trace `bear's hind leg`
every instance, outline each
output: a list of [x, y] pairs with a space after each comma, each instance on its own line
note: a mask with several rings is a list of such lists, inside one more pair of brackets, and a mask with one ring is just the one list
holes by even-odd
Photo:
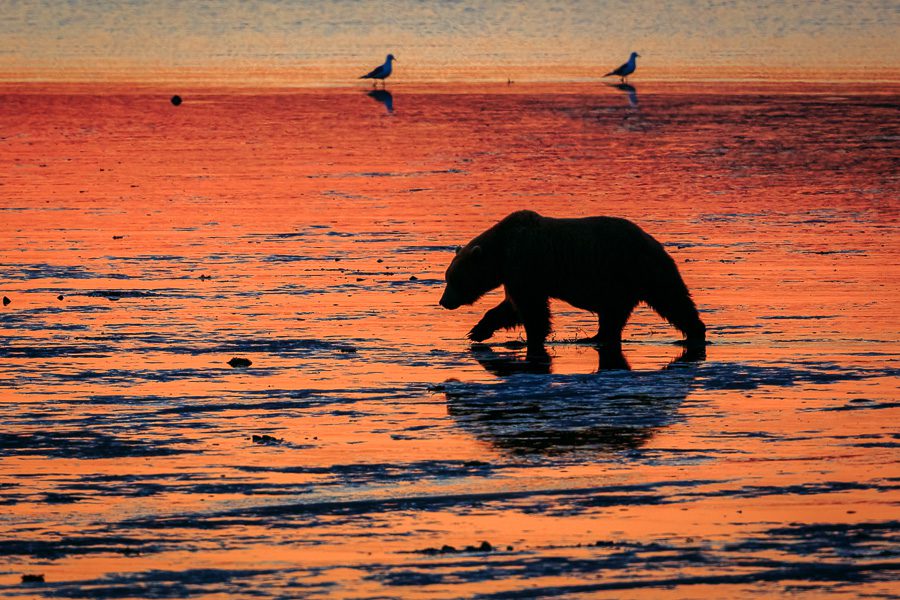
[[512, 303], [507, 298], [505, 300], [492, 309], [488, 310], [478, 323], [471, 329], [467, 336], [470, 340], [477, 342], [481, 342], [488, 339], [498, 330], [504, 328], [511, 328], [521, 324], [518, 313]]
[[598, 313], [599, 325], [598, 333], [594, 338], [595, 344], [611, 348], [621, 347], [622, 336], [622, 332], [637, 303], [632, 301], [603, 306]]

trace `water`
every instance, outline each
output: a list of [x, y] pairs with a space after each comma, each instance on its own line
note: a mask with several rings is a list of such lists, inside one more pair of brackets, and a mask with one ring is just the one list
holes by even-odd
[[[887, 597], [897, 591], [898, 212], [896, 87], [876, 91], [865, 86], [636, 84], [636, 90], [574, 84], [538, 88], [461, 86], [393, 92], [392, 111], [361, 89], [228, 93], [181, 90], [185, 103], [174, 108], [168, 91], [123, 94], [120, 88], [81, 88], [76, 94], [9, 90], [0, 99], [0, 293], [12, 301], [0, 310], [0, 556], [0, 595], [7, 597], [436, 597], [542, 595]], [[616, 215], [632, 219], [663, 242], [678, 264], [710, 330], [706, 357], [684, 356], [676, 332], [643, 307], [625, 330], [624, 358], [565, 342], [594, 331], [595, 317], [555, 302], [549, 373], [528, 368], [518, 332], [500, 333], [485, 346], [471, 348], [463, 336], [499, 295], [451, 313], [436, 305], [453, 248], [522, 207], [557, 216]], [[21, 584], [21, 576], [41, 574], [45, 582]], [[234, 357], [251, 360], [247, 368], [227, 364]]]

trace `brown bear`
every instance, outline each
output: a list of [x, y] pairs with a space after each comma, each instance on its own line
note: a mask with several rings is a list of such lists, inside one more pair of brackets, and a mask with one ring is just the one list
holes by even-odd
[[525, 210], [511, 214], [458, 250], [445, 275], [447, 284], [440, 301], [441, 306], [452, 310], [473, 303], [486, 293], [503, 284], [507, 298], [487, 312], [468, 334], [469, 339], [478, 342], [488, 339], [499, 329], [524, 325], [529, 355], [545, 355], [544, 342], [550, 331], [549, 298], [561, 299], [576, 307], [596, 313], [599, 318], [599, 331], [589, 341], [606, 346], [620, 347], [623, 328], [636, 305], [643, 301], [684, 334], [689, 345], [704, 345], [706, 329], [675, 263], [659, 242], [630, 221], [614, 217], [550, 218]]

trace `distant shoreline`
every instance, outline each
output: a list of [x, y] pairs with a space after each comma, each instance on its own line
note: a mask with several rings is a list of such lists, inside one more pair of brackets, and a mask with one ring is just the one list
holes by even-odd
[[[42, 70], [0, 71], [0, 87], [7, 89], [11, 86], [101, 86], [156, 89], [169, 87], [193, 89], [324, 89], [355, 88], [366, 85], [356, 77], [363, 68], [308, 65], [299, 64], [290, 68], [265, 66], [236, 69], [190, 67], [178, 69], [88, 70]], [[794, 69], [712, 65], [683, 67], [642, 65], [628, 83], [635, 85], [760, 85], [809, 84], [832, 85], [900, 85], [900, 68], [890, 67], [815, 69]], [[437, 87], [522, 86], [561, 87], [620, 82], [616, 77], [601, 77], [609, 69], [604, 65], [463, 65], [453, 70], [419, 67], [406, 64], [397, 67], [397, 72], [388, 84], [388, 88], [428, 90]]]
[[[6, 79], [0, 76], [0, 94], [124, 95], [189, 94], [203, 96], [224, 95], [333, 94], [349, 94], [370, 91], [372, 86], [356, 81], [324, 84], [276, 82], [267, 83], [203, 82], [191, 79], [158, 81], [139, 80], [127, 81], [71, 81]], [[791, 95], [795, 94], [818, 95], [852, 94], [861, 95], [900, 95], [900, 78], [870, 81], [840, 80], [778, 80], [744, 79], [668, 80], [632, 78], [628, 83], [643, 95], [666, 94], [724, 94], [729, 95], [762, 94]], [[597, 94], [608, 90], [619, 84], [618, 78], [595, 78], [575, 81], [547, 81], [527, 82], [499, 80], [450, 82], [446, 81], [397, 81], [387, 86], [388, 91], [401, 94]]]

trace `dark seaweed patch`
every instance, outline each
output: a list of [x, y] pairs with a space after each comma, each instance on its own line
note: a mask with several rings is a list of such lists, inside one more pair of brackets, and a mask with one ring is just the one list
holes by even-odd
[[350, 340], [335, 342], [317, 339], [299, 338], [254, 338], [250, 339], [240, 339], [221, 342], [208, 347], [167, 346], [168, 351], [175, 353], [194, 354], [222, 354], [263, 353], [286, 357], [317, 352], [343, 352], [348, 348], [353, 347]]
[[449, 461], [433, 460], [402, 463], [355, 463], [316, 467], [290, 466], [271, 467], [257, 466], [238, 466], [237, 469], [247, 472], [268, 472], [329, 475], [343, 484], [354, 485], [388, 482], [420, 481], [427, 478], [447, 478], [480, 476], [484, 477], [494, 475], [504, 467], [477, 461]]
[[[211, 380], [223, 378], [234, 372], [231, 368], [224, 368], [204, 370], [198, 369], [167, 369], [149, 370], [145, 369], [131, 370], [116, 369], [104, 370], [89, 369], [70, 373], [59, 372], [44, 377], [65, 382], [72, 381], [101, 381], [108, 384], [115, 384], [132, 385], [139, 381], [149, 381], [164, 382], [184, 380]], [[270, 369], [254, 369], [249, 371], [242, 371], [241, 374], [251, 374], [255, 376], [262, 376], [272, 374]]]
[[868, 410], [875, 410], [896, 408], [900, 407], [900, 402], [880, 402], [870, 401], [869, 403], [863, 404], [849, 404], [838, 406], [827, 407], [805, 408], [801, 409], [802, 411], [813, 412], [849, 411]]
[[[264, 585], [253, 580], [257, 578], [279, 573], [279, 570], [267, 569], [250, 570], [246, 569], [190, 569], [182, 571], [149, 570], [140, 573], [118, 574], [92, 580], [85, 580], [62, 584], [46, 585], [51, 596], [69, 598], [185, 598], [200, 594], [204, 595], [255, 596], [261, 595], [253, 588]], [[301, 590], [306, 586], [299, 582], [291, 582], [290, 586], [291, 590]]]
[[186, 514], [134, 519], [124, 522], [129, 525], [149, 529], [163, 529], [184, 527], [210, 529], [231, 527], [237, 523], [248, 524], [258, 524], [263, 521], [274, 527], [289, 527], [306, 526], [324, 516], [339, 516], [352, 517], [385, 515], [395, 511], [415, 511], [470, 508], [476, 506], [484, 508], [495, 505], [509, 506], [509, 502], [515, 502], [515, 510], [536, 511], [543, 510], [549, 501], [558, 502], [570, 497], [580, 498], [601, 494], [632, 495], [668, 489], [682, 490], [720, 482], [707, 480], [690, 480], [675, 482], [655, 482], [638, 485], [623, 485], [588, 488], [575, 488], [439, 495], [378, 499], [319, 501], [273, 505], [265, 505], [212, 513]]
[[0, 347], [0, 358], [20, 358], [37, 359], [67, 357], [88, 357], [103, 358], [117, 351], [113, 347], [106, 345], [64, 345], [42, 346], [28, 346], [15, 344]]
[[67, 556], [105, 553], [148, 552], [159, 552], [162, 548], [162, 544], [141, 538], [112, 535], [100, 535], [96, 536], [76, 536], [37, 540], [0, 540], [0, 556], [28, 556], [38, 559], [56, 559]]
[[[729, 552], [758, 552], [771, 550], [803, 556], [815, 555], [837, 558], [856, 558], [875, 559], [900, 558], [900, 521], [883, 521], [881, 522], [798, 524], [766, 530], [759, 535], [739, 542], [725, 545], [725, 550]], [[895, 566], [900, 571], [900, 563]]]
[[79, 294], [88, 297], [97, 297], [106, 298], [112, 300], [117, 300], [125, 298], [142, 298], [160, 295], [158, 291], [140, 290], [96, 290]]
[[449, 169], [402, 172], [353, 172], [326, 174], [321, 174], [307, 175], [307, 178], [341, 178], [364, 177], [368, 178], [391, 177], [415, 177], [440, 174], [465, 174], [465, 171], [458, 169], [453, 168]]
[[[813, 589], [830, 589], [833, 583], [857, 583], [873, 579], [881, 573], [900, 570], [900, 565], [895, 563], [831, 564], [827, 563], [781, 562], [771, 561], [750, 572], [675, 577], [651, 579], [638, 579], [566, 586], [540, 587], [529, 587], [525, 590], [484, 594], [479, 594], [474, 597], [494, 600], [522, 598], [523, 592], [529, 597], [549, 597], [605, 591], [656, 588], [663, 590], [671, 590], [681, 586], [698, 585], [733, 585], [791, 581], [811, 581], [827, 583], [827, 586], [817, 586]], [[627, 568], [638, 569], [645, 566], [635, 562], [622, 564], [595, 564], [596, 569], [606, 569]], [[539, 575], [538, 565], [529, 565], [529, 569], [534, 568], [533, 572]], [[743, 572], [754, 565], [743, 564]]]
[[63, 431], [58, 429], [53, 431], [45, 431], [27, 434], [0, 433], [0, 455], [34, 455], [58, 458], [71, 458], [90, 459], [153, 456], [164, 456], [184, 453], [190, 451], [173, 446], [188, 443], [183, 438], [168, 440], [132, 440], [92, 431]]
[[738, 363], [707, 363], [702, 366], [697, 378], [698, 387], [709, 390], [749, 390], [767, 386], [784, 387], [809, 384], [825, 384], [879, 377], [897, 377], [900, 373], [900, 369], [888, 368], [871, 368], [843, 366], [832, 363], [800, 363], [791, 367], [779, 367], [761, 366]]
[[130, 275], [119, 273], [96, 273], [88, 270], [81, 266], [73, 265], [66, 266], [43, 263], [36, 263], [32, 264], [4, 264], [3, 278], [10, 280], [62, 279], [74, 279], [78, 280], [91, 279], [113, 279], [122, 280], [131, 279]]

